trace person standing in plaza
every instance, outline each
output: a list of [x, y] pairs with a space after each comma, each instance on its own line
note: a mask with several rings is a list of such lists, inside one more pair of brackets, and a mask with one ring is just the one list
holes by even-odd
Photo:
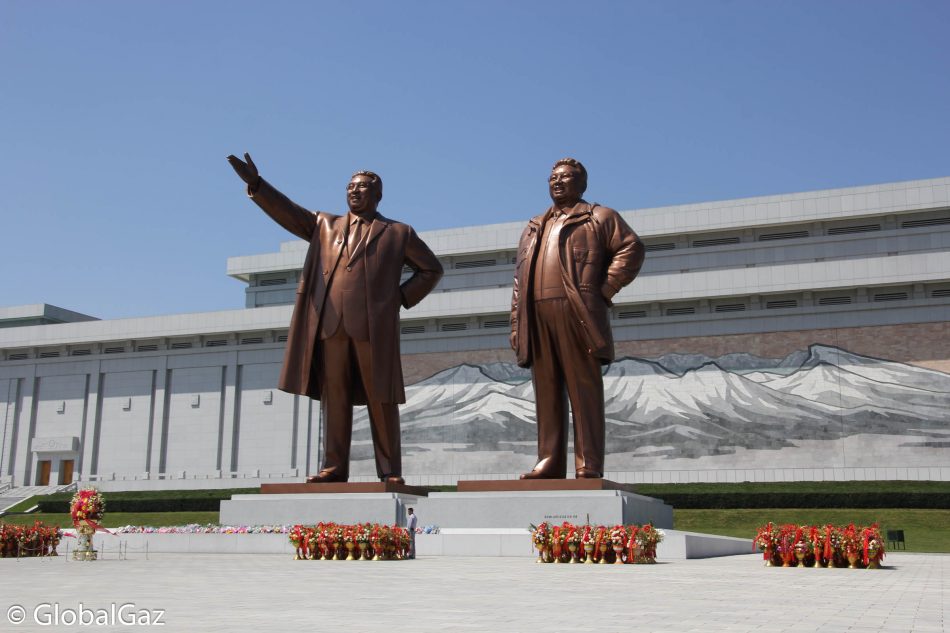
[[414, 513], [414, 508], [408, 508], [407, 527], [410, 539], [410, 553], [409, 558], [413, 560], [416, 556], [416, 539], [417, 517]]

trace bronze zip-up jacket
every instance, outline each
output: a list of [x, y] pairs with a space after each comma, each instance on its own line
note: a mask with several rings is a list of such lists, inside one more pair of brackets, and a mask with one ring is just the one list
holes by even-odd
[[[613, 296], [637, 276], [644, 260], [644, 246], [638, 236], [615, 210], [580, 200], [568, 214], [559, 235], [558, 254], [561, 276], [572, 313], [587, 346], [587, 351], [605, 364], [613, 361], [615, 353], [608, 312]], [[516, 339], [514, 347], [519, 367], [530, 367], [532, 363], [531, 337], [534, 269], [537, 263], [545, 223], [554, 215], [552, 206], [546, 212], [531, 219], [520, 237], [513, 284], [511, 319], [511, 327]]]

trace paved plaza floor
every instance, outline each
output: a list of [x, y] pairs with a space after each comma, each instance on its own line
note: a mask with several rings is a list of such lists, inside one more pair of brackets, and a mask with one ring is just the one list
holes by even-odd
[[[151, 554], [131, 553], [126, 561], [110, 556], [101, 561], [80, 563], [63, 556], [51, 559], [0, 559], [0, 631], [100, 630], [105, 631], [135, 630], [121, 623], [133, 616], [143, 622], [161, 619], [164, 631], [187, 632], [453, 632], [484, 631], [521, 633], [653, 631], [664, 632], [716, 631], [795, 632], [950, 632], [950, 555], [889, 554], [882, 570], [764, 568], [759, 555], [668, 562], [651, 566], [539, 565], [529, 558], [469, 558], [431, 557], [399, 562], [292, 561], [289, 556]], [[82, 618], [99, 624], [79, 625]]]

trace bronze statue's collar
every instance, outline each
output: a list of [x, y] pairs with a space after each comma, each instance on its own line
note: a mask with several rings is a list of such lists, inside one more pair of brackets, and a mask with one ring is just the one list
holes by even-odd
[[591, 212], [591, 205], [581, 198], [570, 210], [563, 212], [559, 212], [556, 206], [552, 205], [547, 211], [532, 222], [536, 224], [542, 224], [548, 220], [563, 215], [567, 217], [577, 217]]
[[364, 223], [368, 225], [372, 224], [374, 220], [378, 219], [380, 215], [378, 211], [374, 211], [373, 213], [362, 216], [352, 212], [353, 211], [348, 211], [346, 216], [347, 218], [347, 225], [350, 226], [361, 219]]

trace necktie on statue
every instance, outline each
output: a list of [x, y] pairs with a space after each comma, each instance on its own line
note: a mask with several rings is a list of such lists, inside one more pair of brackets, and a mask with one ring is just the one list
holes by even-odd
[[351, 258], [356, 251], [362, 239], [362, 228], [364, 223], [362, 219], [357, 219], [353, 228], [348, 245], [349, 255], [350, 253]]

